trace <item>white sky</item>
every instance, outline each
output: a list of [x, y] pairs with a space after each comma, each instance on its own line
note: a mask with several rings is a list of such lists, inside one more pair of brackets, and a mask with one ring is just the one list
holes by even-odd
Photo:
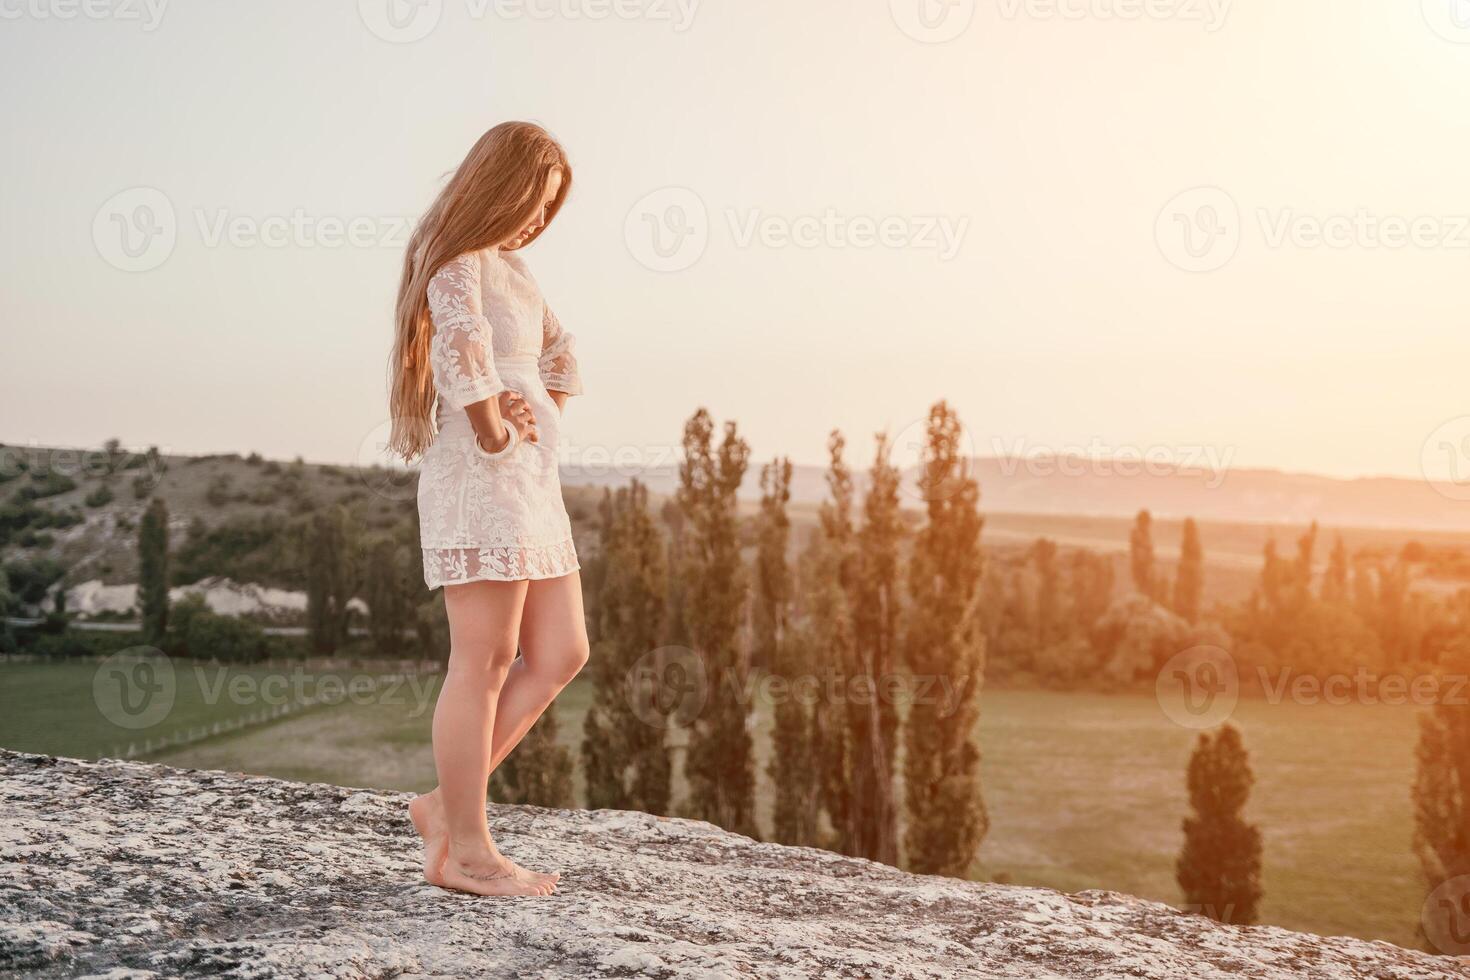
[[[937, 30], [974, 20], [948, 43], [921, 43], [906, 33], [922, 0], [705, 0], [682, 30], [676, 0], [618, 0], [638, 17], [596, 16], [611, 0], [339, 0], [331, 2], [173, 0], [151, 15], [140, 0], [92, 0], [93, 18], [77, 0], [0, 0], [0, 120], [6, 144], [0, 171], [0, 325], [0, 442], [93, 445], [110, 436], [178, 452], [242, 451], [350, 462], [386, 419], [384, 369], [403, 237], [396, 220], [416, 216], [482, 130], [509, 117], [539, 120], [567, 144], [577, 179], [568, 208], [526, 256], [563, 323], [577, 335], [588, 394], [571, 402], [565, 427], [571, 454], [636, 448], [658, 463], [696, 405], [739, 421], [759, 461], [778, 453], [820, 463], [827, 430], [840, 426], [865, 457], [868, 432], [905, 430], [941, 395], [957, 405], [978, 449], [1210, 449], [1233, 464], [1352, 475], [1418, 475], [1427, 439], [1433, 467], [1467, 462], [1470, 400], [1465, 292], [1470, 216], [1470, 4], [1461, 20], [1440, 0], [1062, 0], [1063, 17], [1045, 0], [957, 0]], [[658, 272], [643, 212], [674, 223], [669, 186], [689, 189], [707, 217], [707, 247], [688, 268]], [[176, 245], [145, 271], [128, 271], [114, 214], [141, 222], [136, 187], [160, 190], [176, 214]], [[374, 232], [357, 248], [308, 232], [278, 246], [214, 237], [221, 217], [251, 229], [298, 213], [311, 223], [363, 219]], [[1223, 202], [1226, 234], [1193, 273], [1176, 218]], [[744, 232], [753, 217], [782, 225], [831, 214], [835, 229], [807, 248]], [[438, 22], [421, 41], [393, 44], [372, 33], [391, 2]], [[861, 222], [894, 218], [905, 245], [854, 247]], [[1341, 215], [1354, 219], [1341, 246], [1314, 245], [1303, 235]], [[1383, 247], [1395, 220], [1425, 219], [1418, 244]], [[920, 234], [937, 217], [962, 236], [949, 256]], [[1283, 217], [1298, 231], [1277, 241]]]

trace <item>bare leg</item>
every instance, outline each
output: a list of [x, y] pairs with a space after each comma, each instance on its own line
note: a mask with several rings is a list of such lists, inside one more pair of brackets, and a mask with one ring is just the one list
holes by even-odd
[[451, 888], [486, 895], [524, 895], [549, 894], [552, 885], [524, 880], [497, 850], [487, 826], [485, 810], [491, 739], [499, 697], [514, 655], [526, 590], [526, 582], [479, 582], [445, 587], [445, 602], [450, 626], [451, 654], [433, 719], [433, 746], [448, 850], [437, 882]]
[[[497, 711], [491, 766], [493, 771], [525, 736], [555, 698], [587, 663], [589, 650], [579, 572], [573, 572], [557, 578], [531, 581], [526, 596], [520, 633], [521, 656], [511, 668], [516, 678], [503, 687]], [[544, 873], [520, 869], [534, 880], [556, 881], [560, 872]]]
[[519, 637], [521, 656], [512, 668], [514, 683], [508, 680], [502, 690], [497, 710], [490, 769], [497, 767], [529, 731], [558, 694], [576, 677], [588, 660], [589, 650], [579, 573], [575, 571], [557, 578], [531, 581], [525, 599]]
[[[557, 695], [584, 666], [589, 655], [579, 574], [575, 572], [556, 578], [528, 582], [519, 636], [522, 655], [509, 667], [496, 708], [490, 750], [490, 768], [492, 772], [518, 744]], [[447, 851], [447, 838], [442, 826], [440, 789], [415, 799], [410, 811], [426, 842], [426, 878], [437, 884], [438, 866]], [[529, 871], [516, 865], [519, 873], [525, 880], [544, 883], [556, 881], [560, 874]]]

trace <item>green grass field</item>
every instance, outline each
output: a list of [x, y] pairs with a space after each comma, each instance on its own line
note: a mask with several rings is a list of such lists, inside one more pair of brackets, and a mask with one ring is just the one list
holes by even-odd
[[[156, 720], [140, 715], [146, 727], [129, 727], [129, 714], [120, 711], [125, 685], [128, 701], [138, 708], [145, 704], [137, 687], [132, 662], [90, 661], [0, 663], [0, 746], [17, 750], [80, 757], [160, 755], [145, 752], [145, 745], [207, 736], [215, 727], [260, 721], [265, 723], [234, 733], [226, 733], [210, 740], [243, 739], [254, 731], [278, 728], [288, 731], [311, 713], [331, 714], [369, 701], [378, 706], [373, 716], [385, 722], [395, 710], [431, 709], [437, 685], [436, 674], [395, 683], [370, 670], [346, 669], [315, 671], [299, 665], [267, 666], [228, 666], [177, 659], [171, 662], [172, 682], [153, 697], [167, 699], [166, 712]], [[287, 708], [290, 714], [272, 722], [265, 716]], [[150, 686], [165, 684], [159, 675], [145, 675]], [[232, 767], [253, 772], [249, 765]]]
[[[1187, 801], [1183, 776], [1195, 736], [1165, 719], [1152, 698], [1138, 695], [987, 691], [982, 718], [985, 790], [992, 826], [981, 856], [986, 872], [1066, 891], [1104, 888], [1177, 903], [1174, 868]], [[1407, 707], [1272, 704], [1248, 699], [1238, 705], [1231, 720], [1243, 731], [1257, 781], [1247, 815], [1262, 827], [1264, 838], [1264, 922], [1328, 935], [1345, 934], [1411, 945], [1423, 891], [1411, 846], [1412, 818], [1409, 789], [1414, 769], [1415, 711]]]
[[[992, 826], [975, 873], [1070, 891], [1101, 887], [1173, 903], [1181, 901], [1172, 876], [1185, 808], [1184, 773], [1194, 734], [1171, 723], [1148, 696], [991, 690], [985, 694], [981, 728], [985, 792]], [[1243, 700], [1232, 718], [1244, 733], [1258, 780], [1248, 814], [1262, 826], [1265, 839], [1265, 922], [1296, 929], [1412, 944], [1422, 885], [1410, 847], [1412, 822], [1408, 790], [1413, 771], [1414, 710], [1406, 707], [1277, 705]], [[152, 756], [168, 764], [379, 788], [422, 791], [434, 784], [429, 738], [435, 678], [364, 697]], [[125, 735], [103, 718], [92, 697], [93, 664], [0, 664], [0, 746], [80, 756], [107, 754]], [[205, 702], [218, 677], [181, 669], [177, 703], [163, 730], [226, 718], [241, 705]], [[563, 740], [575, 755], [592, 687], [580, 678], [556, 702]], [[762, 707], [757, 718], [758, 773], [764, 791], [770, 713]], [[759, 816], [766, 826], [770, 799], [763, 791]], [[260, 681], [259, 667], [237, 672]]]

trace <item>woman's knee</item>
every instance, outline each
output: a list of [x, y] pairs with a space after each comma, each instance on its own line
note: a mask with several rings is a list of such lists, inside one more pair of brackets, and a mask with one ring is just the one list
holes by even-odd
[[491, 679], [505, 676], [518, 653], [514, 640], [496, 639], [483, 639], [477, 642], [461, 642], [452, 645], [449, 667], [451, 672]]
[[527, 659], [532, 668], [550, 683], [558, 688], [566, 685], [577, 676], [586, 664], [590, 653], [585, 637], [569, 641], [551, 655], [543, 655]]
[[590, 656], [590, 646], [585, 636], [579, 638], [573, 645], [569, 652], [568, 661], [569, 674], [567, 678], [568, 682], [577, 676], [586, 665]]

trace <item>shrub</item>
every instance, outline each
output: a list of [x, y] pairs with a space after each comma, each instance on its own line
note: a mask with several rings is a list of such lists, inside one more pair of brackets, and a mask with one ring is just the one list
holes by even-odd
[[43, 473], [31, 472], [31, 482], [17, 490], [15, 500], [20, 501], [39, 500], [71, 491], [77, 488], [77, 482], [64, 474], [52, 470], [48, 470]]
[[46, 557], [12, 562], [5, 565], [5, 572], [9, 582], [11, 592], [20, 602], [33, 606], [41, 603], [52, 586], [62, 578], [65, 569], [57, 562]]
[[28, 528], [37, 523], [37, 518], [44, 510], [28, 500], [18, 500], [0, 506], [0, 544], [5, 543], [15, 534]]
[[231, 479], [222, 473], [212, 481], [206, 493], [206, 500], [212, 507], [223, 507], [233, 499]]
[[103, 482], [83, 499], [87, 507], [96, 508], [104, 506], [111, 502], [115, 499], [114, 494], [109, 484]]
[[189, 618], [183, 635], [185, 648], [189, 656], [202, 659], [213, 659], [224, 662], [248, 663], [263, 659], [266, 653], [265, 635], [256, 623], [234, 617], [219, 615], [205, 609], [194, 613]]
[[58, 658], [67, 657], [106, 656], [116, 652], [140, 645], [142, 641], [141, 634], [133, 632], [87, 631], [69, 629], [58, 633], [49, 633], [33, 630], [17, 630], [16, 644], [20, 651], [38, 656]]
[[212, 528], [197, 520], [191, 524], [188, 536], [172, 555], [174, 584], [192, 583], [209, 576], [225, 576], [241, 582], [252, 582], [289, 588], [301, 588], [304, 582], [300, 565], [292, 560], [289, 551], [292, 532], [278, 517], [271, 515], [241, 516], [224, 521]]
[[168, 623], [168, 643], [170, 652], [181, 656], [185, 653], [187, 634], [193, 619], [198, 615], [211, 613], [203, 596], [197, 593], [191, 593], [172, 603]]

